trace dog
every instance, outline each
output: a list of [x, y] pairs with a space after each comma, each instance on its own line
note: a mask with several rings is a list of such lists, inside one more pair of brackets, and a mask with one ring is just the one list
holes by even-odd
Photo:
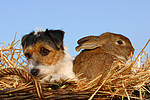
[[28, 63], [29, 73], [33, 76], [38, 80], [39, 80], [42, 82], [60, 82], [64, 81], [69, 78], [71, 79], [75, 77], [75, 75], [73, 71], [73, 57], [67, 52], [66, 48], [63, 44], [63, 40], [65, 32], [61, 30], [50, 30], [46, 29], [46, 31], [44, 31], [32, 32], [27, 35], [23, 36], [22, 41], [21, 39], [21, 44], [23, 48], [23, 52], [27, 59], [29, 64]]

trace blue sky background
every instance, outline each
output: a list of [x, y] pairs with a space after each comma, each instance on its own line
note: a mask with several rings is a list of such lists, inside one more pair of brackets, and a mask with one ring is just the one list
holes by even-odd
[[[135, 54], [137, 55], [150, 37], [150, 0], [0, 0], [0, 43], [4, 43], [6, 39], [6, 44], [11, 43], [14, 38], [16, 31], [17, 33], [17, 40], [22, 38], [26, 34], [34, 30], [36, 31], [36, 27], [42, 28], [44, 31], [46, 28], [51, 29], [61, 29], [65, 31], [65, 37], [64, 42], [69, 48], [69, 52], [72, 56], [76, 56], [78, 53], [73, 49], [77, 46], [76, 41], [84, 36], [93, 35], [99, 35], [105, 32], [111, 32], [120, 33], [127, 37], [131, 40], [133, 45], [136, 44], [135, 50], [136, 48]], [[150, 43], [146, 49], [146, 51], [150, 54]]]

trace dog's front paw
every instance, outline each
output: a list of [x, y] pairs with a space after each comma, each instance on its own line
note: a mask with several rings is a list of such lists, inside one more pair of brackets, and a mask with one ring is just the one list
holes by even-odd
[[69, 78], [63, 74], [55, 74], [53, 75], [49, 75], [45, 77], [41, 80], [41, 82], [45, 82], [56, 83], [62, 83]]
[[66, 79], [67, 81], [67, 76], [66, 76], [63, 74], [54, 74], [51, 79], [50, 82], [53, 83], [61, 83], [65, 81]]

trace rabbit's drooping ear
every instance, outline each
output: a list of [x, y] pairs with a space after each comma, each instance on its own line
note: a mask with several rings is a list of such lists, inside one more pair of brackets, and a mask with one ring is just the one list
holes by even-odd
[[93, 49], [97, 47], [98, 47], [98, 42], [97, 44], [98, 40], [97, 42], [98, 36], [89, 36], [82, 38], [80, 40], [79, 39], [77, 43], [80, 45], [75, 48], [77, 50], [75, 51], [80, 51], [82, 49]]
[[[80, 40], [78, 40], [78, 42], [77, 42], [80, 45], [75, 48], [76, 49], [76, 51], [80, 51], [81, 49], [94, 49], [103, 45], [103, 44], [107, 42], [105, 40], [101, 40], [100, 36], [87, 36], [87, 37], [82, 38]], [[100, 41], [101, 40], [101, 41]]]

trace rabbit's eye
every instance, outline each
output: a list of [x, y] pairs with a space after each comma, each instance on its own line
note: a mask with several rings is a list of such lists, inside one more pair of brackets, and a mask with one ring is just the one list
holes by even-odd
[[40, 49], [40, 53], [43, 57], [44, 56], [48, 55], [48, 53], [51, 52], [43, 47]]
[[120, 40], [118, 40], [117, 42], [118, 44], [122, 44], [124, 43]]

